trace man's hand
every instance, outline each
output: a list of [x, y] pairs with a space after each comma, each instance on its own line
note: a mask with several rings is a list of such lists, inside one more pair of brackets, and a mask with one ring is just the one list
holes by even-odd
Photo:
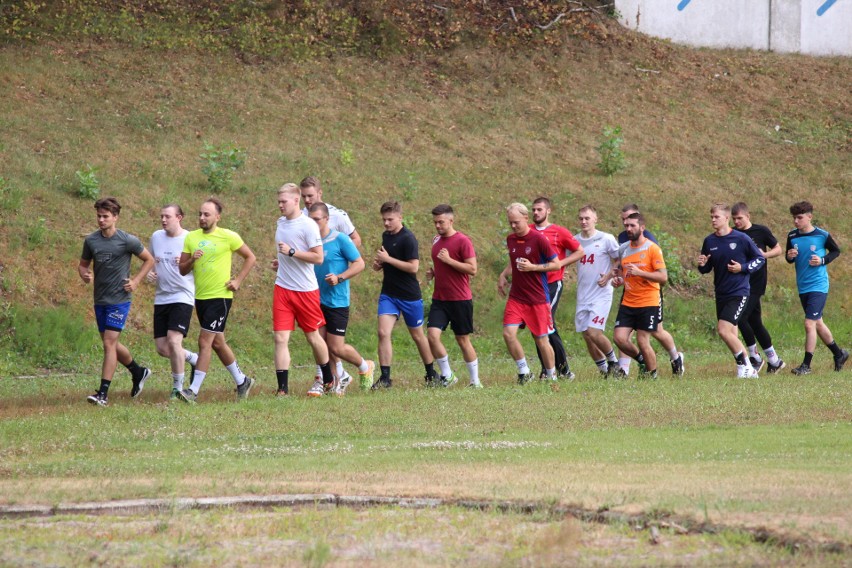
[[699, 254], [697, 258], [697, 260], [698, 266], [702, 267], [706, 265], [709, 260], [711, 255], [707, 255]]
[[727, 267], [728, 271], [735, 274], [741, 272], [742, 268], [741, 264], [733, 260], [732, 260], [728, 263]]

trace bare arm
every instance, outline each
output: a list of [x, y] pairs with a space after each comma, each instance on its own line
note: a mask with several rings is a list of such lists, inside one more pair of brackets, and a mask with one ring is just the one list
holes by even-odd
[[391, 257], [384, 247], [382, 246], [376, 254], [373, 264], [374, 270], [379, 270], [384, 264], [388, 264], [404, 272], [415, 274], [419, 271], [419, 259], [402, 260]]
[[235, 291], [239, 290], [241, 284], [256, 263], [256, 257], [249, 247], [245, 244], [244, 244], [234, 252], [243, 257], [244, 261], [240, 271], [236, 278], [231, 279], [226, 285], [229, 290]]
[[87, 260], [80, 259], [78, 266], [78, 273], [83, 282], [87, 284], [92, 282], [94, 277], [90, 269], [91, 261]]
[[509, 280], [508, 278], [511, 273], [511, 267], [507, 266], [500, 274], [498, 280], [498, 293], [502, 296], [506, 297], [506, 289], [509, 284]]
[[580, 245], [577, 250], [573, 252], [560, 261], [560, 268], [570, 265], [579, 261], [585, 254], [582, 245]]
[[767, 251], [760, 251], [764, 258], [768, 259], [780, 256], [784, 253], [780, 244], [781, 243], [777, 243], [775, 247], [772, 248]]
[[360, 235], [357, 230], [353, 230], [353, 232], [352, 233], [348, 235], [355, 245], [356, 247], [360, 249], [362, 241]]
[[[310, 264], [321, 264], [323, 260], [323, 249], [321, 244], [306, 251], [296, 250], [291, 257]], [[289, 256], [289, 251], [291, 247], [288, 243], [280, 242], [278, 244], [278, 252]]]
[[135, 290], [141, 282], [154, 266], [155, 262], [154, 258], [148, 250], [143, 248], [143, 251], [138, 256], [143, 262], [143, 264], [136, 276], [128, 280], [124, 287], [126, 291], [131, 292]]
[[360, 257], [351, 262], [346, 270], [338, 274], [327, 274], [324, 279], [329, 285], [336, 286], [342, 281], [351, 279], [359, 274], [367, 267], [362, 257]]
[[458, 261], [452, 258], [451, 257], [448, 250], [444, 248], [437, 254], [437, 259], [446, 264], [458, 272], [471, 276], [475, 276], [477, 269], [477, 262], [476, 257], [467, 258], [462, 261]]

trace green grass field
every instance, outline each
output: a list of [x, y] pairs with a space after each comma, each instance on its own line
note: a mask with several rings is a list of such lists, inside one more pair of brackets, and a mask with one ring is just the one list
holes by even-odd
[[[833, 284], [825, 317], [840, 344], [852, 345], [852, 265], [846, 250], [852, 229], [852, 104], [848, 96], [849, 59], [691, 49], [617, 31], [604, 44], [573, 38], [562, 44], [509, 49], [463, 46], [451, 51], [372, 57], [348, 55], [298, 60], [268, 59], [251, 64], [224, 51], [142, 49], [104, 41], [53, 40], [0, 47], [0, 420], [0, 507], [130, 499], [321, 493], [521, 502], [614, 513], [648, 521], [595, 523], [549, 513], [479, 512], [450, 505], [416, 512], [402, 507], [191, 511], [175, 510], [125, 516], [0, 519], [0, 564], [258, 565], [848, 565], [851, 561], [852, 384], [849, 370], [834, 374], [828, 350], [818, 347], [813, 376], [767, 375], [749, 383], [736, 380], [730, 356], [715, 333], [711, 278], [692, 276], [713, 201], [748, 201], [755, 222], [768, 225], [783, 241], [792, 202], [807, 198], [817, 204], [817, 223], [832, 232], [845, 252], [830, 268]], [[310, 174], [321, 177], [328, 201], [349, 211], [370, 255], [380, 241], [379, 203], [398, 198], [426, 256], [432, 233], [429, 210], [441, 201], [457, 207], [457, 227], [473, 238], [481, 271], [473, 282], [483, 390], [424, 390], [417, 355], [402, 328], [395, 338], [394, 390], [313, 400], [303, 396], [313, 375], [304, 341], [294, 334], [294, 397], [275, 400], [269, 313], [276, 187]], [[91, 292], [76, 275], [83, 236], [96, 228], [91, 198], [82, 198], [76, 172], [94, 166], [102, 195], [115, 195], [125, 207], [118, 226], [145, 239], [156, 229], [160, 205], [177, 200], [190, 212], [209, 194], [199, 157], [206, 143], [234, 143], [247, 151], [248, 161], [221, 196], [226, 205], [222, 226], [238, 230], [258, 255], [259, 265], [238, 295], [227, 333], [242, 367], [260, 382], [247, 403], [235, 404], [231, 379], [215, 362], [195, 408], [168, 402], [168, 363], [157, 356], [150, 336], [151, 286], [138, 291], [123, 342], [155, 373], [139, 400], [130, 400], [126, 370], [118, 371], [107, 409], [89, 407], [84, 397], [96, 388], [101, 356], [91, 308]], [[555, 200], [554, 220], [574, 230], [577, 208], [591, 202], [600, 211], [599, 229], [616, 232], [621, 205], [637, 201], [664, 242], [667, 261], [684, 276], [666, 292], [666, 325], [686, 355], [687, 376], [672, 380], [661, 352], [659, 381], [601, 381], [573, 327], [574, 290], [570, 274], [558, 321], [578, 379], [574, 383], [517, 385], [499, 332], [504, 302], [496, 294], [497, 275], [504, 265], [505, 205], [543, 194]], [[780, 260], [772, 261], [763, 316], [789, 369], [801, 360], [803, 333], [793, 270]], [[351, 341], [369, 358], [376, 352], [374, 310], [381, 279], [365, 272], [354, 281]], [[599, 174], [597, 146], [605, 126], [622, 126], [629, 167], [611, 177]], [[467, 382], [455, 345], [449, 347], [458, 375]], [[685, 535], [660, 519], [696, 529]], [[662, 533], [652, 545], [650, 522]]]

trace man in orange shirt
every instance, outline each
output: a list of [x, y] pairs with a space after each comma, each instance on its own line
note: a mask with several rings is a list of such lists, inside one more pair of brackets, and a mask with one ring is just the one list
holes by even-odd
[[[640, 378], [656, 378], [656, 356], [647, 337], [656, 330], [662, 315], [660, 288], [667, 280], [667, 271], [660, 247], [645, 237], [645, 219], [641, 213], [636, 212], [629, 215], [623, 224], [630, 240], [619, 247], [620, 265], [609, 274], [614, 286], [624, 285], [625, 289], [615, 323], [614, 339], [622, 353], [636, 360], [640, 370]], [[638, 347], [629, 340], [632, 330], [636, 330]]]

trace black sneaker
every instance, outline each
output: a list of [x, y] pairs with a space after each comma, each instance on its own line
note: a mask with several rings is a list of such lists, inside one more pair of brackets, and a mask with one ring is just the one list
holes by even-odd
[[529, 373], [522, 374], [518, 374], [518, 378], [517, 381], [519, 385], [524, 385], [528, 383], [533, 380], [533, 376], [531, 372], [527, 372]]
[[759, 373], [763, 368], [766, 362], [766, 361], [758, 357], [751, 357], [750, 355], [749, 360], [754, 370]]
[[381, 377], [372, 385], [371, 390], [375, 391], [383, 389], [387, 389], [392, 387], [392, 379], [385, 377]]
[[[427, 375], [424, 377], [425, 383], [426, 388], [434, 388], [440, 386], [440, 382], [437, 375]], [[382, 378], [380, 376], [380, 381]]]
[[767, 372], [771, 374], [777, 373], [786, 366], [785, 362], [780, 359], [777, 365], [773, 365], [771, 362], [767, 362]]
[[192, 363], [189, 363], [190, 368], [189, 379], [190, 385], [194, 379], [194, 376], [196, 368]]
[[237, 400], [244, 400], [248, 398], [249, 393], [255, 382], [255, 380], [247, 376], [246, 376], [242, 385], [238, 385], [236, 390], [237, 394]]
[[616, 380], [624, 379], [628, 376], [625, 372], [617, 362], [608, 364], [608, 376]]
[[573, 381], [576, 377], [575, 373], [574, 373], [569, 369], [567, 369], [563, 372], [558, 372], [557, 378], [560, 380], [569, 381], [567, 382]]
[[642, 362], [637, 362], [638, 368], [638, 374], [640, 378], [644, 375], [647, 374], [648, 371], [646, 363]]
[[108, 402], [106, 395], [98, 392], [93, 395], [87, 396], [87, 402], [93, 405], [102, 406], [107, 406]]
[[139, 372], [132, 376], [132, 384], [133, 384], [130, 395], [132, 399], [136, 397], [140, 394], [144, 387], [145, 382], [151, 373], [150, 369], [142, 367]]
[[849, 352], [846, 350], [842, 350], [840, 357], [834, 357], [835, 372], [840, 372], [845, 364], [849, 357]]
[[794, 368], [791, 372], [795, 375], [809, 375], [812, 371], [810, 366], [803, 364], [798, 367]]
[[685, 371], [684, 366], [684, 357], [682, 352], [678, 352], [678, 357], [670, 361], [673, 375], [680, 377], [682, 377]]
[[640, 366], [640, 370], [638, 375], [638, 379], [643, 380], [653, 379], [657, 379], [657, 370], [648, 371], [646, 367], [643, 371]]
[[177, 393], [177, 398], [189, 404], [195, 404], [197, 399], [197, 394], [193, 392], [190, 388], [185, 388]]

